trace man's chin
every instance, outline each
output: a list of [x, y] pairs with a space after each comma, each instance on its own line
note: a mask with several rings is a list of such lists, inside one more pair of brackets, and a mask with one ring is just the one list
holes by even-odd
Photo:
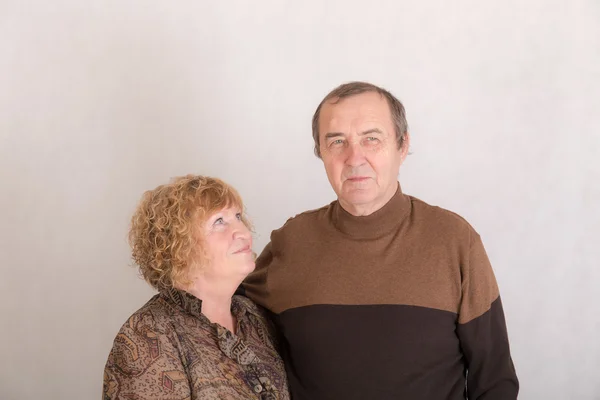
[[344, 190], [344, 193], [342, 195], [342, 199], [348, 203], [357, 204], [363, 204], [372, 202], [378, 194], [374, 192], [372, 188], [353, 188], [351, 189]]
[[362, 206], [367, 205], [371, 203], [375, 200], [376, 196], [372, 192], [368, 191], [354, 190], [353, 192], [347, 193], [342, 197], [340, 199], [342, 202], [353, 206]]

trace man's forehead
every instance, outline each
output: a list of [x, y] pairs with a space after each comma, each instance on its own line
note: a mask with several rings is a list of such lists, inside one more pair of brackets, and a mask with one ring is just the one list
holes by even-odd
[[391, 115], [388, 104], [384, 97], [375, 92], [368, 92], [341, 99], [332, 99], [324, 104], [321, 111], [320, 122], [321, 128], [325, 129], [333, 126], [363, 124], [373, 123], [386, 125], [392, 123], [391, 119]]
[[327, 100], [324, 104], [324, 106], [334, 106], [347, 105], [345, 106], [353, 105], [378, 104], [387, 104], [385, 97], [379, 93], [374, 91], [370, 91], [347, 96], [342, 98], [338, 97], [334, 97]]

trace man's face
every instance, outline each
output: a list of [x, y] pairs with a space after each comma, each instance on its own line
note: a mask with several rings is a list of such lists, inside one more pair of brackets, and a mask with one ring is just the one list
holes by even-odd
[[346, 98], [336, 103], [326, 102], [321, 109], [319, 121], [319, 135], [321, 155], [329, 181], [343, 208], [353, 215], [368, 215], [380, 209], [392, 198], [397, 189], [397, 180], [399, 169], [408, 149], [408, 135], [401, 149], [398, 149], [395, 130], [388, 104], [384, 97], [375, 92], [368, 92]]

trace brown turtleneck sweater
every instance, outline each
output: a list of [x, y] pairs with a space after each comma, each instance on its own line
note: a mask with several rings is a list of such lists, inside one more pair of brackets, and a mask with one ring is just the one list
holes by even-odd
[[345, 399], [466, 399], [508, 400], [517, 398], [518, 382], [511, 358], [504, 316], [496, 281], [480, 237], [468, 223], [458, 215], [405, 195], [399, 190], [383, 208], [368, 216], [356, 217], [346, 212], [336, 201], [322, 208], [306, 212], [288, 220], [283, 227], [272, 232], [271, 240], [258, 259], [256, 269], [244, 283], [246, 295], [273, 312], [275, 321], [283, 338], [284, 358], [294, 400]]

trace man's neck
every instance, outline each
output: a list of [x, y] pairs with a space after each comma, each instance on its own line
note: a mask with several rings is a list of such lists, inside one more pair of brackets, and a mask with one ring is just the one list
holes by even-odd
[[363, 204], [354, 204], [346, 202], [342, 199], [338, 197], [338, 201], [341, 207], [347, 212], [352, 215], [357, 217], [370, 215], [384, 207], [392, 198], [396, 192], [398, 187], [397, 185], [391, 187], [385, 195], [380, 198], [376, 199], [372, 202]]
[[381, 209], [383, 205], [376, 204], [376, 205], [372, 204], [360, 205], [352, 204], [344, 202], [342, 199], [338, 199], [339, 202], [342, 208], [350, 214], [358, 217], [363, 216], [367, 216]]

